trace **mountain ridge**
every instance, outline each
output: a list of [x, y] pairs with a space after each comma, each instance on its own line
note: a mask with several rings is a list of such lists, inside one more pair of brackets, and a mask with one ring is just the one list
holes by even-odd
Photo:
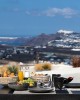
[[0, 37], [0, 44], [13, 45], [14, 44], [26, 46], [38, 46], [43, 45], [41, 46], [48, 45], [54, 46], [55, 45], [56, 47], [56, 44], [61, 44], [61, 46], [63, 41], [64, 45], [66, 45], [69, 41], [70, 45], [73, 41], [77, 41], [74, 43], [79, 42], [80, 36], [80, 34], [77, 32], [64, 30], [60, 30], [55, 33], [50, 34], [42, 33], [39, 35], [32, 37], [27, 37], [29, 38], [25, 37]]

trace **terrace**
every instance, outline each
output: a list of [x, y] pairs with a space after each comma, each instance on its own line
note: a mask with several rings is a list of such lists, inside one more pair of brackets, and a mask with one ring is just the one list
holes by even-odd
[[[49, 75], [51, 79], [52, 82], [52, 75], [55, 74], [60, 74], [62, 78], [63, 76], [64, 78], [73, 77], [73, 80], [65, 86], [66, 87], [61, 89], [63, 90], [58, 89], [58, 88], [56, 89], [54, 84], [53, 88], [48, 88], [53, 90], [50, 90], [47, 94], [46, 90], [43, 94], [43, 92], [37, 93], [39, 92], [35, 93], [37, 92], [32, 92], [28, 89], [24, 90], [19, 90], [13, 89], [7, 86], [6, 88], [3, 83], [2, 85], [1, 83], [0, 88], [0, 98], [2, 98], [4, 100], [7, 98], [7, 100], [8, 100], [10, 96], [11, 99], [14, 98], [13, 100], [15, 99], [15, 100], [24, 98], [24, 100], [27, 99], [32, 100], [36, 99], [35, 100], [39, 99], [37, 100], [44, 100], [42, 99], [51, 100], [54, 98], [56, 100], [63, 100], [61, 99], [68, 100], [66, 99], [71, 100], [78, 100], [78, 98], [80, 98], [79, 94], [80, 96], [80, 67], [73, 67], [72, 65], [68, 65], [63, 63], [59, 63], [41, 62], [39, 60], [39, 64], [43, 64], [44, 63], [49, 64], [51, 65], [51, 69], [49, 70], [37, 70], [35, 69], [36, 63], [34, 63], [36, 62], [27, 64], [19, 63], [21, 70], [22, 71], [23, 71], [25, 79], [26, 78], [34, 76], [32, 75], [32, 72], [35, 76], [36, 73], [36, 75], [40, 74], [45, 75]], [[9, 65], [16, 65], [17, 67], [18, 62], [17, 64], [13, 62], [14, 63], [9, 63]], [[43, 88], [39, 88], [38, 92], [41, 89]], [[5, 97], [3, 96], [4, 94], [5, 96]]]

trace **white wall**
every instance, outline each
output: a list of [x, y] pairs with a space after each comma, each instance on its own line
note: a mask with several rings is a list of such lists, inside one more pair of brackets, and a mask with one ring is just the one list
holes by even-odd
[[62, 77], [67, 77], [65, 78], [72, 77], [73, 77], [73, 79], [72, 83], [80, 83], [80, 67], [74, 68], [71, 66], [70, 65], [58, 64], [54, 65], [54, 63], [52, 66], [52, 70], [48, 71], [39, 71], [35, 72], [34, 67], [35, 66], [31, 67], [31, 71], [33, 71], [37, 74], [49, 74], [52, 78], [52, 74], [61, 74]]

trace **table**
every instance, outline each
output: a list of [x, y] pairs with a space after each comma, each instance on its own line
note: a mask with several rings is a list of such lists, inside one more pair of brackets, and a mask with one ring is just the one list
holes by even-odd
[[66, 90], [61, 90], [63, 91], [59, 90], [53, 91], [49, 93], [32, 93], [27, 90], [25, 91], [16, 91], [12, 90], [7, 87], [2, 87], [4, 86], [1, 87], [0, 85], [0, 100], [80, 100], [80, 88], [66, 88]]

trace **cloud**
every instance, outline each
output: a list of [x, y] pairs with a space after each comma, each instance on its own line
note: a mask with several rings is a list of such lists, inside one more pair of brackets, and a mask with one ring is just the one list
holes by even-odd
[[47, 10], [42, 12], [43, 14], [43, 15], [52, 17], [55, 16], [60, 15], [65, 17], [66, 18], [70, 18], [77, 14], [77, 11], [70, 8], [62, 8], [64, 9], [56, 8], [51, 8]]
[[17, 8], [15, 8], [11, 11], [15, 12], [19, 12], [19, 9]]
[[31, 12], [29, 11], [24, 12], [27, 14], [25, 15], [31, 15]]
[[25, 11], [26, 15], [39, 16], [41, 15], [42, 16], [41, 12], [42, 14], [42, 12], [37, 9], [35, 10], [27, 10]]
[[66, 18], [72, 18], [72, 17], [77, 15], [78, 14], [76, 10], [69, 8], [61, 8], [63, 9], [59, 8], [49, 8], [49, 9], [41, 11], [35, 11], [37, 10], [33, 11], [35, 10], [31, 11], [26, 11], [27, 16], [28, 15], [41, 16], [46, 16], [51, 17], [58, 16], [62, 16]]
[[11, 12], [9, 13], [13, 12], [17, 12], [21, 11], [17, 8], [9, 9], [11, 8], [5, 7], [3, 8], [2, 9], [1, 7], [0, 12]]
[[22, 13], [22, 12], [27, 14], [25, 15], [32, 16], [46, 16], [50, 17], [59, 16], [63, 16], [65, 18], [71, 18], [78, 15], [79, 17], [79, 11], [69, 8], [49, 8], [45, 10], [35, 9], [30, 9], [32, 10], [28, 9], [20, 9], [16, 7], [17, 8], [13, 8], [11, 9], [7, 7], [3, 7], [5, 8], [0, 9], [0, 12], [12, 12], [16, 13], [14, 12], [18, 13]]

